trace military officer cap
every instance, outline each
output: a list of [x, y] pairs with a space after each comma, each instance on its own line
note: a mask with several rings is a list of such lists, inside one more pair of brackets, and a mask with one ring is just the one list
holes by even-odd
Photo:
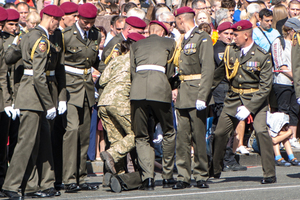
[[65, 14], [69, 14], [74, 13], [78, 11], [78, 7], [79, 7], [76, 3], [70, 2], [64, 2], [64, 3], [60, 5], [60, 7], [64, 12]]
[[218, 32], [220, 32], [224, 31], [228, 29], [231, 29], [232, 23], [230, 22], [224, 22], [220, 24], [217, 28]]
[[246, 30], [252, 28], [252, 23], [250, 21], [246, 20], [242, 20], [238, 22], [231, 26], [231, 30], [232, 29], [235, 31], [239, 31]]
[[128, 38], [136, 42], [142, 39], [146, 39], [144, 38], [146, 37], [138, 33], [130, 33], [128, 36]]
[[4, 21], [7, 20], [8, 16], [8, 14], [6, 10], [2, 7], [0, 7], [0, 21]]
[[137, 17], [133, 16], [126, 18], [126, 20], [125, 20], [127, 24], [131, 25], [131, 26], [136, 28], [140, 28], [144, 29], [147, 25], [143, 20]]
[[163, 23], [156, 20], [154, 20], [150, 22], [149, 25], [151, 26], [153, 24], [157, 24], [161, 26], [163, 29], [164, 27], [164, 29], [166, 33], [167, 34], [168, 34], [168, 30], [164, 24]]
[[79, 15], [85, 18], [92, 19], [97, 17], [97, 9], [93, 4], [89, 3], [85, 3], [85, 4], [80, 5], [78, 9]]
[[195, 13], [193, 9], [189, 7], [185, 6], [186, 7], [182, 7], [175, 10], [173, 14], [174, 14], [175, 18], [176, 17], [179, 15], [186, 13], [193, 13], [195, 16]]
[[43, 14], [46, 14], [50, 16], [56, 17], [60, 17], [64, 16], [64, 14], [63, 10], [59, 7], [55, 5], [49, 5], [47, 6], [42, 10]]
[[7, 16], [8, 14], [7, 21], [18, 21], [20, 16], [19, 12], [14, 9], [9, 9], [5, 10], [7, 11]]

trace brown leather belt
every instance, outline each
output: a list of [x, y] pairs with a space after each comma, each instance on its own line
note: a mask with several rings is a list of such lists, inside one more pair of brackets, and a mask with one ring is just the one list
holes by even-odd
[[184, 81], [197, 80], [201, 79], [201, 74], [193, 74], [191, 75], [179, 75], [179, 80]]
[[242, 94], [246, 94], [253, 93], [259, 91], [259, 89], [255, 88], [245, 89], [239, 88], [235, 88], [232, 86], [231, 85], [231, 90], [236, 93]]

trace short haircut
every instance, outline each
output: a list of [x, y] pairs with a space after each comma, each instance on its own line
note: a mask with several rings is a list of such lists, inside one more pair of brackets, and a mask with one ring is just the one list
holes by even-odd
[[254, 13], [259, 13], [260, 9], [260, 8], [259, 4], [255, 3], [252, 3], [247, 6], [247, 11], [249, 15], [249, 19], [250, 18], [252, 17]]
[[259, 18], [262, 19], [263, 19], [263, 15], [264, 16], [268, 17], [273, 16], [273, 12], [270, 10], [266, 8], [262, 9], [259, 13]]
[[131, 8], [137, 7], [138, 6], [134, 3], [130, 2], [126, 3], [125, 2], [124, 11], [125, 12], [127, 13]]
[[28, 10], [28, 12], [30, 7], [27, 3], [23, 2], [19, 2], [16, 6], [17, 9], [20, 5], [27, 6]]
[[216, 17], [215, 22], [216, 20], [217, 25], [219, 25], [222, 20], [228, 18], [228, 14], [229, 10], [226, 8], [219, 8], [221, 9], [217, 10], [215, 15]]
[[3, 8], [8, 9], [11, 7], [17, 8], [15, 7], [17, 6], [13, 3], [6, 3], [3, 7]]
[[221, 3], [221, 8], [227, 8], [227, 9], [231, 8], [235, 8], [236, 4], [235, 0], [222, 0]]
[[197, 8], [197, 4], [198, 2], [202, 2], [202, 3], [206, 4], [206, 1], [204, 0], [193, 0], [192, 5], [193, 10], [194, 9]]
[[291, 4], [300, 4], [300, 2], [296, 0], [291, 0], [288, 5], [289, 8]]
[[169, 16], [173, 16], [174, 18], [173, 12], [172, 14], [169, 10], [169, 12], [164, 12], [162, 13], [157, 17], [158, 21], [162, 22], [166, 21]]
[[137, 17], [141, 19], [144, 19], [145, 17], [145, 12], [141, 9], [137, 7], [133, 7], [135, 8], [131, 8], [126, 14], [127, 17], [133, 16]]

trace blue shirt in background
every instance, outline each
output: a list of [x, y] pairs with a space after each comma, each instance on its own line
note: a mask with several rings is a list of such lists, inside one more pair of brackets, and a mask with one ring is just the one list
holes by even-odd
[[[275, 29], [271, 28], [271, 29], [267, 31], [263, 31], [265, 34], [265, 36], [259, 28], [254, 28], [253, 31], [253, 35], [252, 37], [256, 44], [258, 45], [268, 52], [270, 49], [271, 45], [275, 39], [280, 36], [280, 33]], [[267, 39], [266, 37], [267, 35]], [[270, 43], [269, 42], [270, 40]]]

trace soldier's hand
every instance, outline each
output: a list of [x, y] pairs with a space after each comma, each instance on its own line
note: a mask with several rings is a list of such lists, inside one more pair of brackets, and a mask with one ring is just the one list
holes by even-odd
[[53, 108], [52, 108], [48, 110], [47, 109], [47, 113], [46, 118], [49, 119], [53, 120], [56, 116], [56, 110], [54, 106]]
[[300, 106], [300, 98], [299, 99], [298, 97], [297, 102]]
[[242, 121], [246, 119], [250, 114], [250, 111], [244, 106], [239, 106], [237, 109], [237, 114], [235, 116], [238, 120]]
[[66, 101], [59, 101], [58, 110], [58, 114], [60, 115], [64, 113], [65, 113], [65, 112], [67, 109]]
[[[19, 109], [15, 109], [14, 106], [14, 104], [12, 104], [12, 108], [13, 107], [16, 114], [16, 116], [20, 117], [20, 110]], [[14, 118], [13, 120], [15, 120]], [[16, 118], [16, 117], [15, 116], [15, 118]]]
[[15, 108], [14, 110], [12, 106], [8, 106], [4, 108], [4, 110], [8, 117], [11, 117], [14, 121], [16, 118], [17, 114], [15, 110]]
[[205, 109], [206, 107], [206, 102], [205, 102], [201, 100], [197, 100], [196, 103], [196, 109], [200, 111]]
[[159, 144], [158, 143], [162, 142], [163, 138], [163, 135], [161, 134], [159, 134], [156, 140], [155, 138], [153, 141], [153, 143]]

